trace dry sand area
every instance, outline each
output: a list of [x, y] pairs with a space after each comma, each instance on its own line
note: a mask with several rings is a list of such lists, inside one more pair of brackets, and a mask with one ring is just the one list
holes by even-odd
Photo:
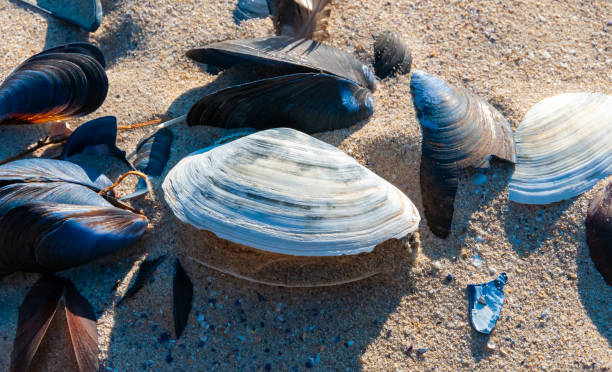
[[[319, 371], [612, 370], [612, 287], [607, 285], [592, 263], [585, 240], [584, 222], [588, 203], [604, 181], [582, 196], [540, 208], [508, 202], [506, 185], [512, 168], [499, 162], [486, 172], [488, 183], [474, 185], [472, 172], [461, 176], [451, 236], [446, 241], [434, 237], [423, 222], [421, 228], [421, 251], [414, 265], [401, 268], [397, 273], [373, 277], [353, 284], [313, 289], [288, 289], [255, 284], [207, 269], [186, 258], [203, 241], [189, 238], [190, 231], [174, 217], [164, 202], [159, 180], [155, 180], [154, 194], [132, 204], [147, 213], [152, 224], [140, 243], [120, 254], [59, 274], [71, 278], [97, 311], [102, 370], [115, 371]], [[397, 32], [412, 46], [415, 67], [442, 77], [450, 83], [467, 87], [500, 109], [515, 130], [529, 108], [542, 99], [559, 93], [588, 91], [612, 94], [612, 0], [512, 0], [397, 0], [333, 1], [330, 43], [373, 63], [372, 36], [387, 29]], [[236, 0], [102, 0], [105, 16], [100, 29], [89, 35], [13, 0], [0, 0], [0, 80], [22, 61], [40, 50], [70, 41], [87, 40], [101, 47], [107, 58], [110, 92], [103, 106], [90, 116], [70, 121], [73, 127], [98, 116], [115, 115], [121, 125], [143, 121], [163, 115], [180, 116], [202, 95], [203, 87], [218, 79], [183, 56], [187, 49], [220, 40], [272, 35], [272, 21], [259, 18], [237, 25], [232, 18]], [[383, 80], [376, 93], [376, 113], [367, 124], [316, 136], [335, 145], [404, 191], [422, 211], [418, 172], [420, 159], [420, 130], [409, 93], [409, 75]], [[467, 315], [466, 284], [487, 282], [507, 271], [506, 302], [494, 332], [488, 338], [471, 330]], [[0, 280], [0, 371], [8, 367], [20, 301], [39, 275], [18, 273]], [[180, 256], [194, 283], [194, 307], [182, 339], [174, 341], [171, 296], [173, 263]], [[52, 324], [51, 337], [37, 357], [35, 370], [64, 371], [74, 367], [74, 358], [66, 351], [67, 331], [61, 322]], [[181, 125], [174, 127], [175, 140], [168, 169], [190, 152], [209, 145], [223, 133], [218, 129]], [[47, 133], [48, 125], [0, 127], [0, 158], [15, 153]], [[129, 301], [115, 308], [141, 259], [169, 254], [150, 284]], [[121, 132], [119, 146], [130, 152], [150, 128]], [[125, 170], [121, 162], [83, 158], [113, 178]], [[128, 192], [135, 183], [126, 183], [117, 192]], [[483, 265], [475, 265], [474, 255], [479, 254]], [[119, 279], [119, 289], [110, 290]]]

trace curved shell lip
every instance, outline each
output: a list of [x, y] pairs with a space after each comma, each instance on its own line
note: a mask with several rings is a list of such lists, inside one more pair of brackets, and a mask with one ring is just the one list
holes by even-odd
[[[612, 104], [612, 97], [601, 93], [578, 92], [555, 95], [538, 102], [528, 111], [515, 133], [517, 152], [517, 164], [508, 184], [509, 201], [531, 205], [544, 205], [564, 201], [578, 196], [589, 190], [599, 182], [612, 174], [612, 147], [601, 146], [612, 138], [606, 128], [612, 124], [612, 111], [608, 111]], [[592, 103], [601, 105], [599, 110], [589, 106], [588, 117], [581, 118], [580, 106]], [[586, 142], [585, 138], [594, 138]], [[576, 162], [566, 163], [572, 160]]]
[[[207, 156], [212, 155], [212, 151], [227, 144], [209, 147], [195, 152], [180, 161], [168, 174], [162, 185], [165, 199], [178, 219], [199, 229], [211, 231], [220, 238], [250, 247], [258, 250], [292, 256], [310, 256], [314, 257], [354, 255], [373, 251], [376, 246], [389, 240], [404, 238], [416, 231], [419, 227], [420, 217], [416, 207], [407, 196], [394, 186], [381, 178], [343, 153], [341, 153], [362, 168], [365, 176], [382, 180], [383, 191], [388, 193], [387, 201], [401, 203], [400, 212], [386, 218], [400, 218], [404, 222], [395, 222], [402, 227], [392, 227], [394, 231], [383, 238], [371, 239], [365, 242], [355, 242], [355, 231], [347, 231], [340, 233], [336, 231], [330, 231], [315, 233], [306, 233], [286, 227], [270, 224], [262, 224], [255, 220], [244, 217], [242, 221], [236, 221], [218, 212], [213, 216], [207, 216], [200, 221], [191, 221], [185, 209], [174, 207], [180, 203], [176, 193], [173, 178], [180, 168], [191, 162], [207, 161]], [[295, 136], [305, 136], [315, 141], [321, 151], [341, 151], [332, 146], [293, 129], [285, 128], [265, 130], [237, 140], [228, 144], [237, 145], [253, 136], [269, 135], [271, 139], [279, 134], [288, 131]]]

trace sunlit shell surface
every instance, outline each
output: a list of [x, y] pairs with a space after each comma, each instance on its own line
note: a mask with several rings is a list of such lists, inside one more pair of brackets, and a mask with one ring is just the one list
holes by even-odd
[[425, 214], [429, 226], [434, 234], [441, 237], [448, 236], [452, 222], [453, 208], [460, 170], [470, 167], [475, 168], [488, 168], [492, 156], [511, 162], [515, 162], [515, 148], [509, 123], [497, 110], [479, 97], [464, 89], [450, 86], [441, 79], [421, 71], [414, 71], [411, 80], [411, 92], [418, 119], [421, 125], [423, 136], [421, 169], [420, 173], [422, 194]]
[[170, 171], [163, 184], [166, 201], [179, 219], [199, 229], [211, 231], [221, 238], [264, 251], [297, 256], [329, 256], [352, 255], [373, 250], [375, 246], [388, 240], [403, 238], [417, 229], [420, 217], [413, 203], [399, 190], [361, 165], [338, 149], [296, 130], [281, 128], [256, 133], [217, 147], [204, 149], [185, 158]]
[[529, 110], [515, 133], [517, 148], [517, 165], [509, 184], [509, 200], [525, 204], [547, 204], [564, 200], [579, 195], [593, 187], [596, 183], [612, 174], [612, 96], [594, 93], [567, 93], [548, 98], [538, 103]]

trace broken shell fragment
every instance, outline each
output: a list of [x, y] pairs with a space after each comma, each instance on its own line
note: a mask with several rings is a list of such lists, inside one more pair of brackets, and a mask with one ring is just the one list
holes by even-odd
[[478, 332], [485, 334], [490, 334], [494, 328], [499, 317], [505, 299], [505, 295], [503, 289], [507, 281], [507, 273], [502, 273], [498, 278], [485, 284], [471, 284], [467, 286], [469, 309], [469, 316], [472, 327]]
[[612, 107], [612, 96], [594, 93], [567, 93], [548, 98], [538, 103], [529, 110], [515, 133], [517, 152], [517, 165], [509, 183], [509, 200], [525, 204], [547, 204], [572, 198], [592, 188], [596, 183], [612, 174]]
[[421, 125], [423, 138], [420, 177], [424, 210], [428, 225], [434, 234], [443, 238], [449, 235], [452, 222], [454, 200], [457, 191], [459, 172], [467, 168], [489, 168], [491, 156], [510, 162], [516, 161], [515, 148], [509, 123], [497, 110], [479, 97], [465, 89], [452, 87], [441, 79], [421, 71], [414, 71], [411, 80], [411, 92], [418, 119]]
[[374, 44], [374, 70], [377, 76], [381, 79], [398, 74], [407, 74], [410, 72], [412, 61], [411, 51], [407, 43], [394, 33], [388, 31], [382, 33], [376, 37]]
[[268, 3], [268, 0], [238, 0], [236, 7], [233, 14], [235, 22], [239, 24], [240, 22], [256, 18], [266, 18], [270, 15], [270, 11]]
[[[392, 240], [403, 246], [396, 250], [410, 249], [410, 235], [417, 230], [420, 217], [413, 203], [399, 190], [361, 165], [338, 149], [296, 130], [282, 128], [258, 132], [226, 144], [201, 150], [185, 158], [170, 171], [163, 184], [165, 198], [176, 217], [198, 229], [210, 231], [220, 238], [249, 250], [250, 264], [255, 266], [266, 263], [252, 258], [267, 254], [274, 256], [268, 263], [272, 266], [298, 258], [313, 258], [300, 261], [302, 268], [288, 274], [279, 285], [303, 284], [308, 281], [306, 267], [320, 273], [324, 263], [315, 257], [337, 257], [372, 252], [375, 247]], [[309, 284], [335, 284], [362, 278], [365, 273], [352, 271], [352, 278], [332, 279], [326, 277]], [[250, 277], [254, 272], [247, 270], [238, 273], [229, 269], [224, 270], [237, 276]], [[223, 252], [230, 249], [227, 243], [216, 242]], [[225, 252], [217, 253], [216, 257], [225, 256]], [[272, 280], [258, 279], [269, 284]]]
[[612, 182], [609, 182], [605, 188], [598, 193], [592, 201], [588, 209], [586, 221], [587, 239], [590, 255], [597, 269], [609, 285], [612, 285]]

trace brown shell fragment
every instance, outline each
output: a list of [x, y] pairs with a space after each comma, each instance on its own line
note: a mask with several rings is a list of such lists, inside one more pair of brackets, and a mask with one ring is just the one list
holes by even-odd
[[609, 285], [612, 285], [612, 181], [605, 188], [598, 193], [592, 201], [589, 207], [586, 220], [587, 242], [589, 249], [590, 255], [597, 269]]

